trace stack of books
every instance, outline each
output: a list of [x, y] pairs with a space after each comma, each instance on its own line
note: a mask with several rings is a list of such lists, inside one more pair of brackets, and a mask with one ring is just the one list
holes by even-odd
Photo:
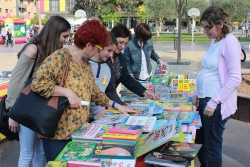
[[144, 126], [136, 125], [130, 125], [118, 124], [108, 129], [108, 132], [103, 134], [103, 138], [102, 143], [105, 144], [112, 144], [129, 145], [135, 145], [138, 139], [142, 133], [143, 129]]
[[91, 142], [100, 143], [102, 140], [102, 135], [106, 132], [108, 132], [108, 128], [112, 127], [112, 125], [105, 125], [93, 123], [84, 123], [76, 132], [72, 134], [72, 140], [75, 141], [80, 141]]

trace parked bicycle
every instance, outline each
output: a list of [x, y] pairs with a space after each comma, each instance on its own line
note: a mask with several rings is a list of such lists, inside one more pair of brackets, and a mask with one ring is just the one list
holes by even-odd
[[242, 53], [241, 56], [241, 62], [244, 62], [246, 59], [246, 55], [245, 51], [241, 48]]

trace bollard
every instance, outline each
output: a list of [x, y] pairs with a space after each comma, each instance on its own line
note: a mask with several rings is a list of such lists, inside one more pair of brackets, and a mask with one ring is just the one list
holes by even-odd
[[177, 50], [178, 37], [175, 36], [174, 39], [174, 50]]

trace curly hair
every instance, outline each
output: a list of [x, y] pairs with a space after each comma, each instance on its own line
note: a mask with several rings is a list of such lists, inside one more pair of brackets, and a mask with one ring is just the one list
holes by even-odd
[[210, 26], [216, 26], [220, 24], [222, 21], [224, 24], [222, 30], [222, 35], [220, 36], [224, 37], [229, 33], [231, 32], [232, 28], [232, 23], [231, 25], [229, 14], [222, 9], [221, 7], [217, 6], [210, 6], [204, 11], [201, 17], [200, 22], [203, 21], [207, 21]]
[[86, 45], [88, 43], [90, 43], [94, 45], [98, 45], [102, 47], [107, 47], [110, 40], [110, 36], [108, 32], [105, 27], [105, 26], [102, 25], [99, 20], [95, 19], [92, 20], [88, 20], [86, 21], [79, 27], [74, 36], [74, 44], [79, 48], [83, 49]]

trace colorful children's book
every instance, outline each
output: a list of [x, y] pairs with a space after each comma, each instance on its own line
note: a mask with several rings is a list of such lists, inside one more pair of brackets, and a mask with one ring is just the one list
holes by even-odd
[[123, 102], [125, 103], [129, 103], [133, 101], [134, 100], [138, 100], [139, 98], [139, 96], [135, 94], [131, 94], [133, 95], [127, 95]]
[[167, 111], [179, 111], [177, 112], [182, 111], [193, 111], [193, 107], [192, 103], [178, 103], [166, 102], [165, 105], [164, 110]]
[[132, 134], [127, 134], [113, 133], [104, 133], [103, 135], [103, 139], [114, 139], [112, 140], [118, 139], [133, 140], [137, 140], [140, 135], [141, 134], [134, 134], [136, 135]]
[[122, 145], [116, 144], [101, 144], [97, 145], [93, 153], [92, 158], [101, 158], [122, 159], [122, 158], [127, 159], [134, 159], [135, 146]]
[[132, 145], [132, 146], [136, 145], [137, 141], [138, 140], [132, 140], [118, 139], [112, 140], [114, 139], [103, 139], [102, 142], [104, 144], [112, 144], [127, 145]]
[[145, 157], [144, 161], [146, 164], [159, 165], [159, 166], [172, 167], [188, 167], [188, 160], [185, 160], [181, 162], [177, 162], [165, 156], [161, 156], [158, 158], [157, 158], [158, 156], [155, 156], [151, 153], [150, 153]]
[[100, 162], [91, 162], [77, 161], [68, 161], [67, 163], [67, 167], [102, 167], [102, 163]]
[[105, 115], [94, 121], [94, 123], [108, 125], [114, 125], [120, 123], [124, 123], [126, 121], [129, 116], [128, 114], [116, 114], [114, 115]]
[[185, 103], [189, 101], [189, 97], [187, 93], [183, 93], [177, 92], [179, 93], [161, 93], [160, 96], [160, 101], [163, 102], [172, 102], [181, 103]]
[[153, 129], [156, 121], [156, 117], [148, 116], [129, 116], [129, 117], [126, 122], [125, 124], [130, 125], [140, 125], [144, 126], [143, 131], [144, 132], [151, 132]]
[[66, 162], [56, 161], [49, 161], [46, 165], [45, 167], [66, 167]]
[[56, 158], [55, 160], [60, 160], [58, 161], [66, 162], [70, 160], [83, 161], [90, 161], [91, 156], [95, 148], [96, 144], [97, 143], [91, 142], [72, 142], [70, 141], [63, 149]]
[[163, 112], [163, 114], [162, 119], [165, 120], [176, 120], [176, 132], [174, 133], [179, 133], [177, 132], [181, 131], [181, 124], [182, 126], [180, 119], [179, 114], [180, 116], [180, 112], [174, 111], [166, 111], [168, 112]]
[[172, 139], [175, 133], [175, 127], [176, 121], [166, 121], [166, 123], [161, 126], [157, 129], [145, 135], [141, 136], [138, 140], [136, 144], [135, 156], [138, 157], [158, 147], [168, 141]]
[[184, 124], [191, 124], [194, 118], [194, 116], [197, 114], [194, 112], [181, 112], [180, 115], [181, 123]]
[[108, 129], [109, 134], [110, 133], [114, 133], [129, 134], [135, 134], [133, 135], [140, 134], [142, 131], [144, 126], [140, 125], [132, 125], [120, 124], [116, 124], [116, 125]]
[[108, 128], [112, 127], [112, 125], [104, 125], [93, 123], [84, 123], [82, 127], [79, 128], [76, 132], [72, 134], [72, 140], [82, 140], [80, 139], [87, 140], [85, 139], [92, 140], [102, 140], [102, 137], [103, 133], [108, 132]]
[[101, 118], [99, 117], [103, 117], [105, 115], [114, 115], [119, 114], [121, 113], [117, 110], [106, 109], [104, 110], [103, 110], [97, 114], [93, 116], [95, 117], [94, 118], [95, 120]]
[[154, 76], [166, 76], [168, 74], [169, 68], [168, 67], [170, 66], [160, 66], [160, 64], [157, 64], [155, 71]]
[[177, 156], [185, 158], [189, 160], [194, 160], [199, 151], [202, 145], [200, 144], [187, 143], [183, 142], [170, 141], [153, 150], [153, 153], [155, 153], [157, 152], [161, 154], [166, 155]]
[[102, 163], [102, 167], [135, 167], [136, 161], [136, 159], [117, 159], [101, 158], [92, 158], [91, 161], [96, 162], [100, 162]]

